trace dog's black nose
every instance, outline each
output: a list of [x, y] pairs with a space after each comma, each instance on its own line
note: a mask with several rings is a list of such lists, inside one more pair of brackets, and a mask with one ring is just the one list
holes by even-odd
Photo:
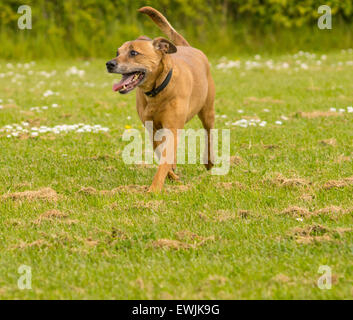
[[115, 68], [117, 64], [116, 60], [111, 60], [107, 62], [106, 65], [107, 69], [110, 70], [114, 68], [114, 66]]

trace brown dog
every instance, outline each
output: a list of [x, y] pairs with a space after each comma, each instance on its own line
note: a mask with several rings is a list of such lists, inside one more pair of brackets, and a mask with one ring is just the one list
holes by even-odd
[[172, 41], [159, 37], [153, 40], [143, 36], [135, 40], [124, 43], [118, 50], [116, 57], [106, 63], [108, 72], [122, 74], [123, 78], [119, 83], [114, 85], [113, 90], [125, 94], [137, 87], [136, 100], [137, 112], [142, 122], [153, 121], [152, 141], [155, 150], [161, 142], [155, 142], [153, 138], [157, 130], [167, 127], [173, 134], [173, 143], [167, 145], [165, 149], [174, 148], [174, 162], [160, 161], [159, 168], [148, 191], [161, 191], [167, 174], [171, 179], [178, 180], [178, 176], [174, 172], [176, 166], [177, 130], [184, 128], [185, 123], [198, 114], [207, 133], [206, 149], [207, 155], [206, 169], [211, 169], [213, 165], [211, 137], [210, 131], [214, 126], [214, 103], [215, 89], [207, 57], [199, 50], [191, 47], [183, 37], [177, 33], [161, 13], [150, 7], [144, 7], [138, 10], [148, 15], [167, 36]]

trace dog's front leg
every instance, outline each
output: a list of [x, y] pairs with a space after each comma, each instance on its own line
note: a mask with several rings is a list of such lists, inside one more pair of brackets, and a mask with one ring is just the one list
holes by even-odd
[[[165, 180], [167, 176], [172, 170], [176, 164], [177, 140], [177, 129], [168, 129], [167, 132], [168, 132], [163, 141], [165, 144], [161, 154], [159, 166], [157, 172], [154, 177], [153, 181], [149, 189], [149, 192], [157, 192], [162, 190]], [[161, 143], [154, 144], [159, 147]]]

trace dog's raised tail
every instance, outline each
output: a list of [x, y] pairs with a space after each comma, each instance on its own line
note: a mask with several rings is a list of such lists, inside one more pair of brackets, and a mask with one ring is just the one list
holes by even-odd
[[168, 21], [160, 12], [155, 9], [151, 7], [146, 6], [139, 9], [138, 11], [147, 15], [148, 15], [167, 36], [175, 45], [184, 46], [190, 46], [188, 42], [174, 29]]

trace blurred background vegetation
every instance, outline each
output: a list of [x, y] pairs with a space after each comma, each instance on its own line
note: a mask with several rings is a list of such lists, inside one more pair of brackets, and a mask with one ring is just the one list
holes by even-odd
[[[110, 57], [123, 42], [143, 34], [153, 37], [162, 34], [147, 17], [136, 12], [138, 8], [147, 5], [152, 6], [161, 11], [178, 31], [184, 35], [193, 46], [201, 48], [209, 54], [220, 55], [238, 55], [250, 53], [266, 53], [273, 54], [287, 52], [296, 52], [301, 50], [325, 52], [329, 50], [353, 47], [353, 0], [191, 0], [161, 0], [157, 1], [143, 0], [67, 0], [63, 1], [55, 0], [0, 0], [0, 57], [16, 59], [60, 58], [79, 57], [85, 58], [96, 57]], [[318, 7], [324, 4], [329, 5], [333, 11], [332, 30], [321, 30], [317, 27]], [[18, 30], [17, 21], [20, 16], [17, 12], [18, 7], [24, 4], [32, 7], [32, 30]]]

